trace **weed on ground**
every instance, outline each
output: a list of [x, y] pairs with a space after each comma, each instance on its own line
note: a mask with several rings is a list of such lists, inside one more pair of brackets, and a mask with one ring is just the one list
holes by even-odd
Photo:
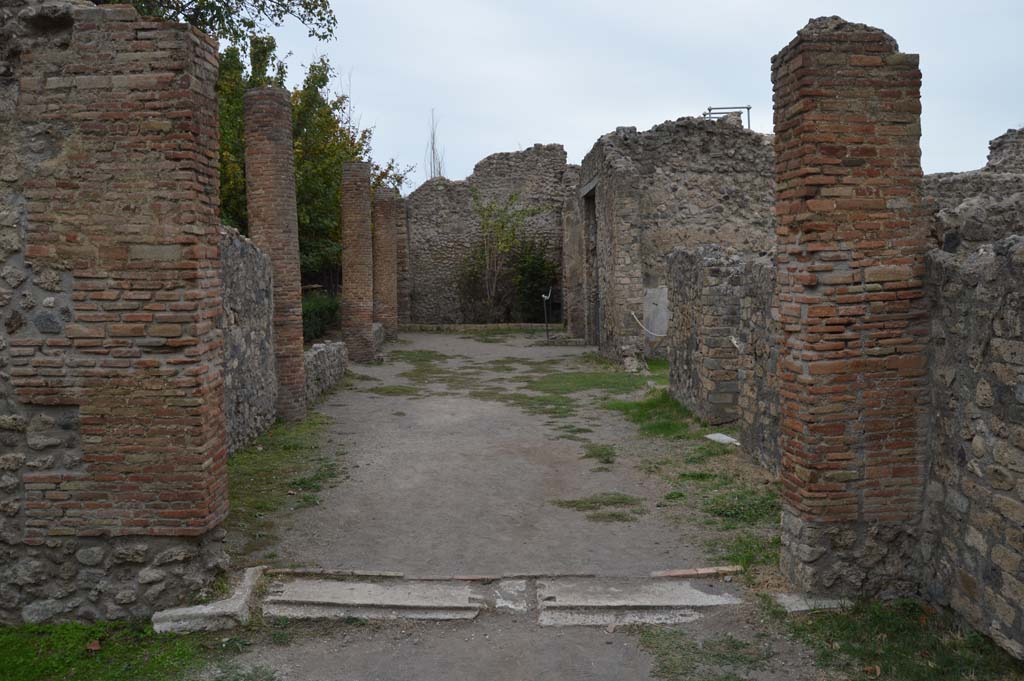
[[318, 503], [317, 493], [338, 476], [338, 457], [342, 452], [320, 447], [321, 436], [328, 419], [319, 413], [314, 413], [296, 424], [278, 423], [250, 445], [232, 454], [228, 462], [230, 512], [224, 526], [229, 530], [229, 550], [240, 566], [255, 562], [258, 557], [254, 555], [276, 541], [272, 514], [279, 511]]
[[593, 390], [600, 390], [612, 394], [622, 394], [632, 392], [646, 385], [646, 379], [640, 375], [621, 372], [563, 372], [548, 374], [524, 384], [527, 389], [539, 392], [561, 395]]
[[763, 535], [750, 532], [742, 532], [721, 540], [713, 540], [708, 543], [708, 550], [726, 564], [737, 565], [747, 573], [753, 568], [759, 566], [774, 566], [778, 564], [780, 558], [781, 540], [778, 534]]
[[633, 629], [639, 636], [640, 646], [654, 657], [653, 677], [670, 681], [719, 681], [740, 680], [747, 678], [744, 673], [762, 668], [772, 654], [769, 649], [741, 640], [729, 635], [700, 641], [684, 631], [666, 627], [644, 626]]
[[421, 391], [418, 387], [403, 385], [386, 385], [382, 386], [376, 386], [365, 390], [368, 392], [384, 396], [413, 396], [420, 395]]
[[745, 485], [736, 485], [715, 493], [704, 501], [703, 508], [705, 512], [722, 520], [724, 529], [733, 529], [740, 526], [749, 526], [779, 521], [781, 507], [778, 494], [771, 488], [755, 488]]
[[622, 413], [628, 420], [638, 425], [641, 433], [645, 435], [673, 439], [685, 439], [691, 436], [691, 429], [695, 422], [690, 411], [670, 396], [667, 390], [661, 389], [653, 391], [644, 399], [638, 401], [610, 400], [603, 403], [606, 408]]
[[72, 623], [7, 627], [0, 628], [0, 676], [6, 681], [55, 681], [67, 679], [78, 679], [94, 681], [177, 681], [207, 663], [214, 645], [209, 636], [157, 634], [146, 624], [120, 622], [105, 622], [93, 624]]
[[[551, 502], [558, 507], [575, 510], [587, 513], [587, 519], [598, 522], [628, 522], [636, 519], [647, 512], [643, 504], [643, 499], [617, 492], [608, 492], [577, 499], [558, 500]], [[607, 509], [618, 509], [613, 512]]]
[[564, 395], [546, 394], [529, 394], [524, 392], [512, 391], [497, 387], [491, 387], [471, 391], [468, 396], [474, 399], [500, 402], [518, 407], [529, 413], [548, 416], [554, 418], [565, 418], [576, 414], [576, 401]]
[[821, 612], [789, 618], [789, 626], [794, 635], [812, 647], [821, 666], [846, 671], [859, 678], [878, 678], [902, 681], [1019, 681], [1024, 678], [1024, 662], [1016, 661], [985, 636], [961, 625], [947, 612], [934, 609], [912, 600], [897, 600], [885, 603], [874, 601], [861, 602], [846, 610]]
[[584, 453], [582, 458], [593, 459], [604, 465], [615, 463], [616, 455], [614, 446], [605, 444], [588, 443], [584, 445]]

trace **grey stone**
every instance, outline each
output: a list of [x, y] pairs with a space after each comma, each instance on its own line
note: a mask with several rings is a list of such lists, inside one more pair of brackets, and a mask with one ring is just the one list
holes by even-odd
[[196, 557], [197, 552], [194, 548], [186, 546], [178, 546], [163, 551], [157, 555], [152, 564], [159, 566], [174, 562], [182, 562], [189, 561]]
[[18, 453], [11, 453], [0, 456], [0, 470], [11, 471], [15, 471], [21, 468], [25, 464], [26, 458], [24, 454]]
[[63, 323], [55, 315], [48, 311], [41, 311], [34, 316], [33, 322], [39, 332], [46, 334], [55, 334], [60, 333], [63, 329]]
[[16, 288], [27, 278], [27, 274], [22, 269], [8, 265], [0, 269], [0, 277], [12, 288]]
[[131, 543], [129, 544], [120, 544], [116, 545], [113, 551], [113, 559], [115, 563], [144, 563], [150, 547], [144, 543]]
[[153, 568], [145, 568], [139, 572], [138, 578], [139, 584], [150, 584], [164, 580], [166, 576], [165, 572], [161, 570]]
[[218, 601], [204, 605], [166, 610], [154, 613], [152, 620], [154, 630], [158, 633], [184, 633], [198, 631], [211, 631], [229, 629], [247, 624], [250, 620], [258, 585], [264, 569], [260, 567], [246, 569], [239, 586], [229, 599]]
[[127, 605], [135, 602], [138, 597], [137, 591], [133, 589], [122, 589], [117, 592], [114, 597], [114, 601], [120, 605]]
[[98, 565], [104, 560], [105, 554], [105, 549], [100, 546], [94, 546], [81, 549], [76, 552], [75, 557], [82, 564], [88, 566], [94, 566]]
[[51, 599], [38, 600], [29, 604], [22, 609], [22, 617], [25, 622], [29, 624], [38, 624], [49, 621], [58, 616], [70, 611], [76, 607], [75, 603]]

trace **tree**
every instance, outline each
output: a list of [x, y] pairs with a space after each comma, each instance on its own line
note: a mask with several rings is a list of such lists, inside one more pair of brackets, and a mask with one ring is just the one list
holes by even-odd
[[[306, 26], [310, 36], [322, 40], [333, 37], [337, 24], [337, 20], [328, 0], [129, 0], [141, 14], [188, 23], [214, 37], [236, 44], [243, 44], [250, 36], [264, 33], [269, 26], [279, 26], [290, 16]], [[126, 0], [95, 0], [97, 4], [118, 4]]]
[[430, 121], [430, 129], [424, 167], [427, 180], [433, 179], [437, 177], [444, 177], [444, 150], [438, 146], [437, 130], [438, 126], [434, 110], [431, 108]]
[[[340, 185], [342, 166], [346, 161], [361, 160], [371, 162], [374, 187], [389, 186], [400, 189], [412, 167], [399, 167], [394, 158], [382, 164], [372, 160], [372, 128], [363, 129], [354, 121], [349, 96], [330, 91], [334, 70], [326, 58], [322, 57], [307, 67], [302, 84], [291, 93], [297, 207], [301, 268], [304, 280], [320, 283], [333, 290], [337, 284], [337, 272], [340, 261]], [[229, 47], [222, 52], [217, 88], [220, 107], [221, 144], [221, 198], [222, 220], [245, 233], [247, 229], [244, 152], [243, 95], [248, 88], [266, 84], [284, 85], [285, 67], [276, 57], [276, 46], [272, 37], [252, 39], [249, 50], [249, 66], [247, 70], [238, 47]]]

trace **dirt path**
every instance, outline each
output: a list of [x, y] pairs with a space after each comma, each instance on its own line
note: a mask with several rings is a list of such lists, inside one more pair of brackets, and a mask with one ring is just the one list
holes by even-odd
[[[329, 419], [323, 446], [341, 449], [345, 479], [320, 493], [320, 505], [285, 513], [279, 521], [280, 544], [272, 548], [276, 563], [298, 567], [400, 572], [408, 577], [569, 574], [646, 577], [651, 571], [721, 564], [720, 549], [739, 533], [748, 539], [771, 535], [773, 520], [743, 521], [752, 500], [764, 497], [765, 474], [734, 451], [707, 450], [697, 423], [685, 438], [643, 437], [637, 425], [604, 404], [610, 398], [641, 400], [655, 384], [604, 366], [587, 348], [538, 346], [531, 337], [513, 336], [490, 342], [452, 335], [404, 334], [402, 342], [389, 346], [384, 364], [355, 366], [348, 386], [335, 392], [317, 409]], [[222, 678], [294, 681], [484, 681], [610, 679], [688, 681], [810, 681], [833, 678], [815, 668], [807, 651], [780, 633], [741, 582], [706, 579], [699, 588], [744, 594], [744, 605], [710, 611], [686, 625], [650, 628], [540, 627], [535, 614], [486, 614], [467, 622], [329, 622], [270, 637], [239, 658], [243, 673]], [[724, 512], [708, 505], [716, 499], [725, 503]]]
[[[665, 491], [659, 481], [636, 469], [635, 428], [616, 413], [594, 408], [586, 396], [573, 395], [575, 415], [553, 418], [512, 404], [469, 396], [473, 391], [515, 388], [517, 381], [579, 368], [584, 349], [530, 346], [520, 337], [497, 345], [451, 336], [408, 334], [408, 343], [391, 347], [392, 354], [439, 353], [451, 358], [435, 361], [439, 377], [429, 376], [419, 384], [402, 375], [416, 366], [395, 358], [382, 365], [357, 367], [358, 374], [381, 380], [357, 380], [355, 387], [335, 393], [319, 410], [331, 418], [330, 438], [346, 451], [347, 481], [323, 494], [321, 505], [295, 514], [284, 530], [281, 553], [290, 562], [304, 566], [404, 572], [416, 576], [428, 575], [593, 573], [607, 575], [640, 575], [655, 570], [696, 566], [707, 561], [694, 533], [683, 533], [667, 512], [647, 512], [632, 522], [594, 522], [578, 511], [556, 507], [553, 502], [612, 492], [644, 499], [644, 510], [652, 511]], [[586, 440], [614, 446], [620, 453], [608, 471], [591, 472], [599, 463], [583, 457], [583, 442], [564, 438], [569, 430], [587, 429]], [[415, 394], [379, 394], [395, 386], [408, 386]]]

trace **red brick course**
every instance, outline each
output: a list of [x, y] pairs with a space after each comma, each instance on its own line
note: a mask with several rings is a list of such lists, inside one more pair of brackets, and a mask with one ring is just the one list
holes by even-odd
[[373, 361], [375, 353], [372, 330], [373, 320], [373, 254], [371, 218], [370, 164], [365, 162], [350, 162], [344, 164], [342, 178], [342, 285], [341, 298], [342, 330], [351, 360], [358, 362]]
[[288, 91], [282, 88], [268, 86], [248, 90], [245, 95], [245, 129], [247, 202], [250, 237], [257, 246], [270, 256], [274, 274], [274, 337], [278, 387], [276, 409], [278, 418], [289, 420], [301, 419], [306, 414], [301, 288], [290, 97]]
[[398, 191], [391, 189], [383, 188], [377, 190], [373, 198], [372, 252], [373, 268], [373, 320], [382, 325], [386, 338], [393, 339], [397, 337], [398, 329], [398, 292], [397, 247], [396, 239], [400, 219], [404, 221], [404, 206]]
[[[925, 401], [927, 315], [922, 284], [927, 231], [920, 195], [920, 75], [917, 56], [898, 53], [895, 41], [882, 31], [833, 18], [813, 20], [773, 61], [778, 237], [776, 295], [783, 335], [779, 371], [783, 495], [787, 515], [784, 565], [797, 584], [812, 589], [888, 588], [883, 581], [907, 578], [876, 569], [877, 584], [856, 584], [855, 569], [837, 580], [835, 563], [856, 562], [868, 527], [884, 525], [911, 533], [920, 516], [923, 486], [922, 407]], [[799, 537], [801, 524], [851, 528], [853, 540], [841, 545], [814, 532]], [[905, 548], [885, 547], [895, 561], [910, 562]]]
[[218, 224], [217, 46], [213, 40], [186, 26], [140, 18], [131, 8], [104, 10], [76, 9], [73, 39], [21, 54], [17, 118], [19, 125], [48, 127], [55, 150], [45, 168], [25, 170], [19, 181], [26, 213], [25, 260], [35, 273], [58, 272], [64, 283], [50, 288], [56, 301], [71, 300], [65, 326], [40, 326], [8, 326], [12, 388], [18, 401], [27, 407], [78, 407], [81, 459], [65, 456], [61, 467], [25, 472], [25, 544], [40, 545], [60, 536], [199, 536], [217, 525], [227, 514], [221, 335], [217, 323], [222, 312]]

